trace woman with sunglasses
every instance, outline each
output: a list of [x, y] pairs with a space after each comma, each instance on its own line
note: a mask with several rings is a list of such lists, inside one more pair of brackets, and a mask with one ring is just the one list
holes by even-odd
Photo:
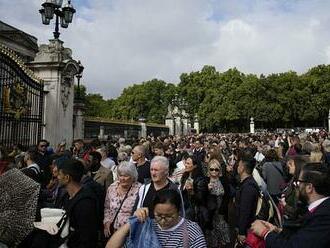
[[165, 248], [172, 248], [176, 247], [191, 248], [207, 248], [204, 236], [200, 228], [196, 223], [180, 217], [181, 203], [181, 197], [177, 190], [167, 189], [157, 193], [153, 201], [154, 208], [154, 219], [149, 218], [148, 208], [138, 208], [133, 217], [131, 217], [129, 223], [124, 225], [116, 232], [114, 234], [108, 242], [106, 248], [116, 248], [122, 247], [125, 242], [125, 247], [144, 248], [142, 247]]
[[224, 218], [224, 216], [221, 212], [221, 208], [224, 203], [225, 189], [221, 181], [222, 173], [220, 162], [216, 159], [212, 159], [208, 165], [208, 188], [209, 192], [208, 199], [208, 208], [210, 216], [212, 220], [211, 228], [206, 230], [205, 236], [207, 241], [208, 247], [224, 247], [230, 242], [229, 227]]

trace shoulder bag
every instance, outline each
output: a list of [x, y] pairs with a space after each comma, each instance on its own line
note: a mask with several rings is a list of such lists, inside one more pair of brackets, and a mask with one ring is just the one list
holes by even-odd
[[120, 205], [117, 211], [111, 224], [110, 225], [109, 230], [110, 228], [110, 235], [112, 235], [115, 231], [114, 224], [117, 218], [120, 211], [125, 200], [127, 199], [129, 191], [130, 191], [132, 187], [132, 185], [126, 193], [125, 196]]

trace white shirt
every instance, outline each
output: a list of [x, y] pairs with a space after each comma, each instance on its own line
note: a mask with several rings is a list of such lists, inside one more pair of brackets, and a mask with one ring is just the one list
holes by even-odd
[[313, 202], [308, 206], [308, 210], [311, 211], [311, 210], [316, 208], [317, 207], [324, 201], [328, 199], [330, 197], [326, 197], [322, 198]]

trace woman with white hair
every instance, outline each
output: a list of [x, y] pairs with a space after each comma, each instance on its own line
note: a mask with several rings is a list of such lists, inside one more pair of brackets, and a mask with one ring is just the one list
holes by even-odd
[[134, 204], [138, 195], [138, 192], [141, 185], [137, 180], [138, 176], [137, 170], [134, 164], [124, 161], [118, 167], [117, 172], [118, 176], [118, 180], [109, 186], [106, 197], [105, 201], [104, 212], [104, 233], [106, 237], [110, 237], [114, 232], [116, 230], [128, 222], [128, 218], [132, 215], [133, 209]]

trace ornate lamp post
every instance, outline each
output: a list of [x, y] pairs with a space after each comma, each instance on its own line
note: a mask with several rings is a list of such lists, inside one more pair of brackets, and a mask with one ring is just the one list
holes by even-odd
[[45, 1], [42, 5], [43, 8], [39, 10], [40, 13], [42, 18], [42, 22], [45, 26], [50, 24], [50, 20], [54, 18], [54, 14], [55, 16], [55, 26], [54, 39], [58, 39], [60, 35], [59, 29], [59, 25], [60, 23], [62, 28], [67, 28], [70, 22], [71, 24], [73, 17], [73, 16], [76, 11], [73, 7], [70, 0], [66, 1], [68, 2], [62, 6], [63, 2], [63, 0], [45, 0]]
[[81, 100], [80, 89], [80, 79], [81, 79], [84, 68], [84, 66], [80, 63], [82, 62], [78, 61], [79, 67], [79, 71], [77, 75], [76, 74], [77, 80], [77, 98], [76, 96], [77, 101], [80, 101]]

